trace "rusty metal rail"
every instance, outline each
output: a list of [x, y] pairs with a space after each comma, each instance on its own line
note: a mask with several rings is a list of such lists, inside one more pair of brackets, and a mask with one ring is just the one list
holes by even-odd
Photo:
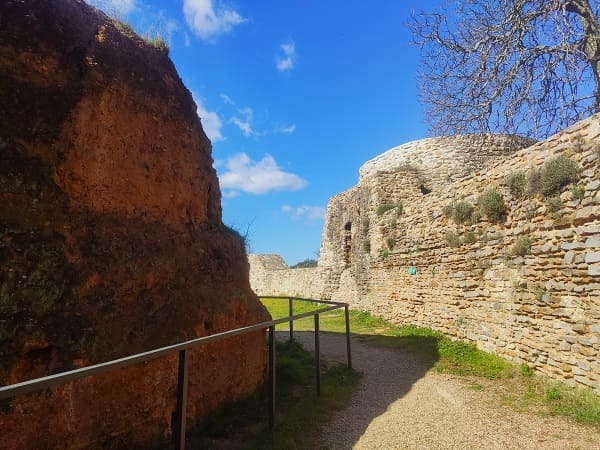
[[[293, 297], [260, 297], [289, 301], [289, 316], [186, 341], [117, 359], [85, 367], [5, 386], [0, 387], [0, 400], [37, 391], [83, 378], [127, 367], [178, 352], [178, 382], [176, 410], [174, 414], [174, 422], [172, 426], [175, 449], [185, 449], [186, 431], [186, 414], [188, 382], [188, 350], [192, 348], [232, 337], [262, 330], [267, 330], [268, 354], [268, 381], [269, 427], [273, 427], [275, 423], [275, 326], [282, 323], [289, 322], [290, 326], [290, 340], [293, 340], [293, 321], [312, 316], [315, 322], [315, 333], [316, 391], [320, 395], [319, 332], [319, 315], [333, 310], [345, 308], [347, 355], [348, 367], [352, 367], [350, 340], [349, 311], [348, 304], [344, 303]], [[293, 315], [293, 301], [311, 302], [329, 305], [315, 310]]]

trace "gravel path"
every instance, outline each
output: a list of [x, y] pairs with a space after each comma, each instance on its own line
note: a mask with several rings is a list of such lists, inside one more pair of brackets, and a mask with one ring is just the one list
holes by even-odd
[[[497, 404], [494, 389], [474, 390], [468, 380], [454, 376], [429, 372], [429, 367], [407, 353], [394, 349], [369, 346], [361, 342], [359, 338], [353, 337], [352, 343], [353, 365], [363, 376], [360, 389], [355, 393], [349, 405], [335, 415], [332, 421], [323, 431], [321, 449], [432, 449], [593, 449], [600, 450], [600, 433], [592, 428], [579, 425], [563, 418], [515, 412], [512, 408]], [[340, 334], [321, 333], [321, 357], [329, 362], [345, 362], [345, 337]], [[296, 332], [295, 338], [312, 351], [314, 342], [313, 334]]]

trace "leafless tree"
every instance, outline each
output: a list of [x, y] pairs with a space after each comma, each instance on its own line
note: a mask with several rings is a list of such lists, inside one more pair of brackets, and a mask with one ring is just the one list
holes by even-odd
[[416, 45], [421, 48], [422, 64], [418, 73], [419, 90], [433, 134], [449, 134], [473, 132], [493, 132], [519, 134], [540, 139], [600, 110], [600, 43], [599, 0], [458, 0], [447, 2], [432, 13], [415, 13], [410, 23]]

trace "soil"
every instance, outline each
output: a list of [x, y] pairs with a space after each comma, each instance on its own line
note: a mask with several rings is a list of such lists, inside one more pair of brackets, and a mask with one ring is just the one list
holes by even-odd
[[[157, 48], [129, 31], [126, 25], [79, 0], [5, 0], [0, 3], [0, 285], [0, 385], [6, 385], [101, 362], [270, 319], [250, 287], [243, 239], [222, 224], [219, 186], [211, 156], [211, 144], [203, 130], [190, 92], [182, 83], [164, 48]], [[170, 435], [176, 392], [176, 362], [173, 356], [25, 396], [0, 401], [0, 449], [35, 448], [143, 448]], [[254, 391], [263, 382], [267, 356], [262, 331], [192, 351], [190, 356], [188, 420], [191, 426], [218, 405]]]

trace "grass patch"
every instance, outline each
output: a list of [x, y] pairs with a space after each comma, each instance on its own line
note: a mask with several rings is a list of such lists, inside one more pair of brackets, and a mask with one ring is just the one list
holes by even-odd
[[571, 387], [563, 383], [533, 373], [531, 369], [524, 371], [521, 365], [521, 376], [505, 382], [503, 399], [504, 403], [520, 411], [529, 411], [544, 415], [561, 416], [566, 417], [580, 423], [600, 429], [600, 397], [594, 394], [590, 389], [578, 387]]
[[262, 389], [245, 399], [222, 408], [213, 414], [198, 429], [188, 431], [188, 448], [218, 449], [223, 448], [258, 449], [296, 449], [315, 448], [318, 438], [319, 426], [326, 422], [336, 410], [340, 409], [348, 402], [360, 379], [360, 375], [344, 365], [336, 365], [323, 371], [321, 378], [321, 396], [317, 398], [314, 383], [314, 355], [303, 349], [296, 341], [276, 342], [277, 356], [276, 360], [277, 406], [276, 424], [273, 430], [268, 429], [267, 392]]
[[544, 394], [544, 400], [553, 414], [572, 418], [579, 422], [600, 426], [600, 398], [587, 389], [575, 388], [567, 386], [562, 383], [556, 383], [545, 387]]
[[[471, 375], [489, 378], [496, 378], [504, 376], [511, 376], [516, 372], [516, 368], [510, 363], [495, 355], [478, 350], [473, 344], [460, 341], [452, 341], [441, 333], [430, 329], [411, 326], [397, 326], [383, 319], [375, 317], [367, 312], [356, 311], [350, 310], [350, 324], [352, 333], [362, 335], [361, 339], [366, 343], [371, 345], [398, 348], [413, 353], [427, 361], [432, 363], [435, 371], [460, 375]], [[345, 322], [343, 310], [336, 310], [321, 315], [320, 330], [341, 333], [345, 332]], [[288, 316], [288, 305], [287, 301], [272, 299], [261, 299], [274, 318], [278, 318]], [[294, 322], [294, 330], [301, 331], [312, 331], [314, 327], [313, 317]], [[313, 311], [319, 307], [316, 303], [305, 302], [294, 302], [294, 313]], [[283, 323], [280, 328], [288, 329]]]
[[[458, 340], [454, 341], [434, 330], [412, 326], [398, 326], [365, 312], [350, 310], [351, 333], [360, 335], [360, 339], [368, 345], [402, 349], [431, 364], [432, 369], [439, 372], [471, 377], [474, 389], [505, 389], [504, 400], [518, 410], [526, 409], [532, 412], [569, 417], [579, 422], [600, 428], [600, 398], [589, 389], [581, 388], [574, 388], [539, 375], [530, 367], [525, 364], [515, 365], [498, 356], [478, 350], [475, 345]], [[345, 323], [343, 310], [336, 310], [321, 315], [320, 330], [341, 333], [345, 331]], [[288, 315], [288, 305], [286, 301], [267, 299], [262, 300], [275, 319]], [[312, 331], [314, 324], [312, 317], [295, 322], [294, 329], [298, 331]], [[317, 303], [294, 302], [294, 310], [298, 312], [311, 311], [319, 308]], [[500, 384], [486, 380], [504, 380]]]

